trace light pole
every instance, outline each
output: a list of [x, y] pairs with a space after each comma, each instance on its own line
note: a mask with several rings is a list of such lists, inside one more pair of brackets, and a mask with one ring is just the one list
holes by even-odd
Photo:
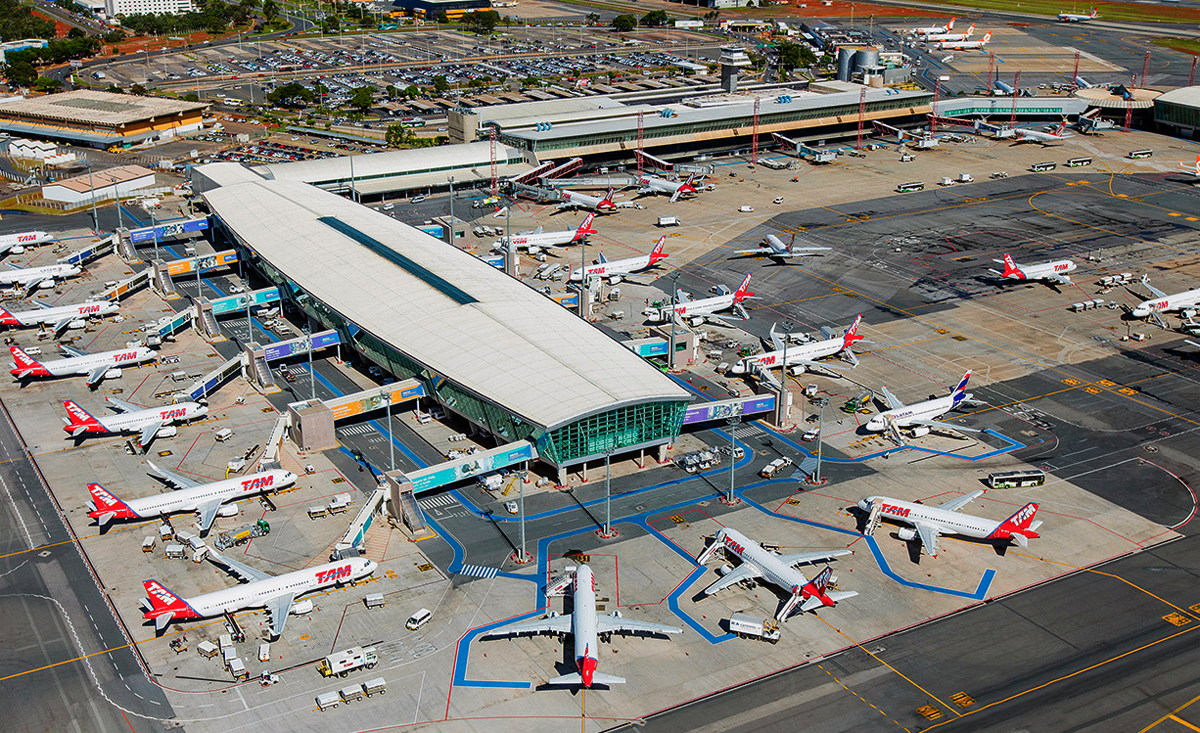
[[159, 243], [157, 235], [157, 228], [154, 213], [152, 208], [148, 208], [147, 211], [150, 215], [152, 224], [152, 233], [154, 245], [154, 253], [155, 251], [154, 259], [159, 260]]
[[736, 443], [736, 427], [741, 421], [741, 415], [736, 415], [726, 419], [730, 434], [730, 482], [728, 495], [722, 499], [722, 503], [732, 506], [741, 502], [735, 495], [735, 469], [736, 461], [735, 457]]
[[388, 400], [387, 406], [389, 454], [390, 462], [390, 470], [394, 472], [396, 470], [394, 441], [392, 429], [392, 415], [393, 393], [392, 387], [388, 386], [388, 390], [387, 394]]
[[449, 220], [450, 230], [449, 243], [455, 244], [455, 224], [453, 202], [453, 185], [455, 181], [453, 176], [450, 176], [448, 180], [449, 190], [449, 202], [450, 222]]
[[811, 482], [818, 485], [824, 482], [821, 476], [823, 433], [823, 421], [824, 407], [829, 403], [829, 398], [821, 398], [818, 402], [820, 418], [819, 416], [817, 442], [817, 463]]
[[312, 356], [313, 348], [313, 341], [308, 327], [306, 325], [304, 332], [308, 349], [308, 366], [310, 374], [310, 381], [311, 397], [312, 401], [316, 401], [315, 392], [315, 372], [313, 368], [313, 360]]
[[96, 193], [93, 180], [93, 172], [92, 165], [89, 160], [85, 160], [88, 170], [90, 195], [91, 197], [91, 205], [93, 217], [93, 229], [95, 234], [99, 235], [98, 221], [96, 207]]
[[[788, 320], [784, 320], [781, 324], [784, 330], [783, 337], [783, 356], [781, 374], [781, 383], [782, 389], [780, 397], [783, 401], [783, 406], [779, 414], [784, 418], [783, 422], [786, 422], [786, 417], [789, 412], [789, 398], [790, 394], [787, 383], [787, 356], [789, 340], [789, 334], [794, 325], [792, 321]], [[787, 426], [781, 424], [778, 428], [783, 429]]]
[[580, 294], [579, 313], [580, 317], [586, 319], [586, 305], [588, 298], [588, 281], [586, 269], [585, 244], [586, 240], [586, 234], [580, 242], [581, 266]]
[[671, 325], [671, 342], [669, 346], [667, 363], [668, 371], [673, 371], [676, 351], [676, 327], [675, 300], [678, 289], [678, 282], [679, 274], [677, 270], [674, 274], [671, 296], [670, 295], [671, 311], [670, 319]]
[[603, 528], [597, 535], [602, 539], [609, 539], [617, 536], [618, 534], [611, 526], [611, 486], [610, 482], [611, 476], [610, 465], [612, 451], [605, 452], [605, 466], [606, 470], [605, 489], [606, 494], [605, 509], [605, 522]]

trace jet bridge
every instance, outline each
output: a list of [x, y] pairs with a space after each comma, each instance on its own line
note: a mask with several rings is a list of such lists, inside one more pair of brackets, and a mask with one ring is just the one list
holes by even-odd
[[117, 235], [113, 235], [93, 243], [87, 247], [57, 260], [58, 264], [71, 264], [83, 266], [105, 255], [116, 252]]

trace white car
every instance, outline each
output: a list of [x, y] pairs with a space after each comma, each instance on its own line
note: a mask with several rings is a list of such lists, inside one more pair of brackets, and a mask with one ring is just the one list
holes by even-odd
[[777, 204], [782, 204], [784, 201], [784, 197], [781, 196], [774, 199], [773, 203], [779, 205]]
[[742, 213], [752, 213], [754, 210], [752, 206], [746, 205], [742, 205], [738, 211]]
[[504, 507], [508, 514], [515, 515], [519, 513], [519, 509], [517, 501], [509, 501], [504, 503]]

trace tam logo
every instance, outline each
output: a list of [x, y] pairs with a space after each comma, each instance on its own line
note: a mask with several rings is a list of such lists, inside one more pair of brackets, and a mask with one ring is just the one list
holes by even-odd
[[318, 572], [316, 575], [316, 581], [319, 583], [333, 582], [345, 578], [350, 577], [352, 568], [350, 564], [341, 567]]
[[240, 482], [244, 491], [250, 491], [269, 487], [273, 485], [274, 475], [268, 475]]
[[1054, 271], [1058, 272], [1059, 271], [1063, 271], [1068, 269], [1068, 263], [1061, 263], [1054, 266]]
[[724, 540], [724, 544], [730, 549], [740, 556], [745, 552], [745, 548], [743, 546], [727, 537]]
[[113, 358], [114, 362], [118, 363], [135, 360], [138, 355], [138, 351], [128, 351], [115, 354]]
[[27, 242], [31, 242], [36, 241], [37, 238], [36, 235], [18, 235], [18, 242], [22, 243]]
[[1162, 309], [1168, 307], [1169, 301], [1167, 300], [1162, 300], [1155, 304], [1155, 308]]
[[910, 513], [910, 509], [892, 505], [882, 504], [882, 512], [888, 514], [899, 517], [908, 517]]
[[117, 504], [118, 502], [114, 496], [98, 485], [93, 488], [92, 492], [95, 498], [100, 502], [107, 506], [111, 506]]
[[1035, 513], [1037, 509], [1037, 506], [1033, 504], [1029, 504], [1011, 518], [1012, 524], [1021, 525]]
[[160, 418], [165, 421], [168, 420], [185, 417], [187, 412], [187, 408], [178, 408], [173, 410], [165, 410], [160, 413]]
[[80, 307], [78, 311], [79, 314], [87, 314], [96, 313], [100, 311], [100, 304], [92, 305], [84, 306]]
[[169, 606], [176, 602], [176, 597], [162, 586], [155, 581], [147, 584], [146, 587], [147, 592], [152, 595], [163, 605]]
[[766, 356], [759, 359], [759, 363], [765, 365], [769, 365], [774, 364], [777, 358], [774, 354], [769, 356]]

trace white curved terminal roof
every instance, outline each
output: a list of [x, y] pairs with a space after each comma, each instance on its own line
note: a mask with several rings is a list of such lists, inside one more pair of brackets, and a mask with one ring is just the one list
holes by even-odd
[[256, 253], [325, 305], [421, 364], [536, 425], [549, 430], [587, 415], [625, 405], [660, 400], [688, 400], [690, 395], [667, 376], [598, 329], [541, 294], [473, 256], [390, 217], [304, 183], [263, 180], [234, 184], [204, 194], [214, 214]]

